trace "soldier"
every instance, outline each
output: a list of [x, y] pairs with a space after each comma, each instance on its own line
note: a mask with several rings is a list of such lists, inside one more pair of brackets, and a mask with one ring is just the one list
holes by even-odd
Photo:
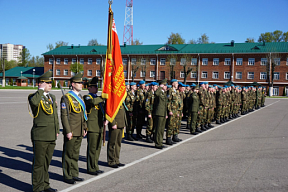
[[50, 93], [49, 93], [52, 87], [51, 82], [52, 72], [48, 71], [39, 77], [38, 91], [28, 96], [28, 100], [33, 114], [33, 126], [31, 130], [31, 138], [33, 146], [33, 152], [32, 175], [32, 191], [49, 191], [51, 192], [58, 190], [54, 189], [49, 186], [49, 175], [48, 171], [49, 167], [53, 154], [59, 132], [59, 124], [57, 110], [57, 106], [56, 97]]
[[84, 96], [84, 100], [88, 117], [87, 126], [88, 126], [87, 141], [87, 157], [86, 155], [87, 163], [87, 170], [88, 174], [95, 175], [97, 175], [102, 173], [105, 171], [99, 170], [98, 162], [100, 154], [103, 136], [103, 124], [105, 112], [104, 111], [104, 99], [101, 97], [97, 96], [98, 89], [97, 85], [98, 81], [98, 77], [93, 77], [91, 81], [87, 83], [89, 94]]
[[186, 99], [185, 87], [187, 87], [187, 85], [183, 85], [185, 86], [178, 86], [178, 91], [179, 97], [180, 99], [178, 103], [179, 103], [178, 114], [178, 124], [177, 129], [173, 129], [176, 131], [173, 134], [173, 138], [172, 140], [176, 142], [179, 142], [183, 140], [178, 138], [178, 137], [181, 126], [182, 118], [184, 116], [183, 112], [184, 108], [183, 109], [184, 105], [184, 99]]
[[140, 81], [139, 84], [140, 85], [138, 90], [136, 92], [136, 97], [137, 113], [136, 111], [137, 117], [136, 130], [137, 134], [137, 138], [140, 139], [146, 136], [142, 135], [142, 126], [144, 125], [145, 119], [145, 90], [144, 92], [145, 86], [145, 81]]
[[82, 138], [86, 136], [87, 132], [87, 123], [86, 125], [87, 118], [86, 111], [86, 107], [80, 92], [82, 89], [83, 84], [82, 77], [83, 75], [80, 73], [72, 77], [70, 80], [72, 86], [72, 90], [70, 91], [61, 98], [61, 119], [63, 128], [64, 140], [62, 158], [62, 166], [63, 170], [64, 182], [69, 184], [73, 184], [77, 181], [83, 181], [84, 179], [78, 177], [79, 173], [78, 164], [79, 155], [82, 139]]
[[130, 89], [130, 86], [128, 82], [125, 82], [126, 90], [127, 93]]
[[216, 124], [221, 124], [221, 116], [223, 109], [223, 92], [222, 87], [218, 86], [215, 87], [217, 87], [216, 92]]
[[155, 95], [154, 101], [153, 120], [153, 127], [155, 127], [155, 139], [154, 137], [155, 143], [155, 147], [159, 149], [161, 149], [165, 148], [165, 147], [162, 142], [163, 142], [163, 136], [165, 128], [165, 124], [167, 117], [168, 119], [167, 112], [167, 95], [165, 92], [167, 89], [167, 85], [166, 87], [167, 81], [167, 79], [161, 80], [159, 88], [156, 90]]
[[208, 128], [212, 128], [215, 127], [211, 125], [211, 121], [212, 121], [214, 115], [214, 111], [215, 99], [213, 95], [213, 86], [211, 85], [209, 85], [209, 88], [207, 93], [209, 100], [208, 98], [208, 103], [207, 118], [207, 124]]
[[127, 108], [126, 115], [128, 123], [127, 125], [126, 132], [126, 139], [130, 141], [138, 140], [137, 138], [133, 137], [134, 129], [135, 125], [136, 127], [137, 110], [136, 99], [136, 93], [135, 93], [137, 88], [135, 82], [131, 82], [130, 85], [130, 91], [127, 92], [127, 95], [125, 100], [125, 104]]
[[188, 110], [190, 115], [191, 113], [190, 133], [194, 135], [196, 135], [201, 132], [197, 126], [197, 119], [199, 108], [199, 93], [198, 95], [199, 90], [199, 86], [197, 84], [193, 90], [189, 98], [189, 103]]
[[263, 87], [262, 92], [261, 106], [262, 107], [266, 106], [265, 105], [266, 89], [266, 87]]
[[[114, 168], [125, 166], [125, 164], [120, 163], [120, 155], [121, 145], [123, 130], [125, 129], [125, 125], [127, 124], [125, 109], [124, 105], [122, 104], [119, 109], [119, 110], [112, 123], [109, 122], [108, 126], [109, 130], [109, 137], [107, 149], [107, 156], [108, 166]], [[107, 124], [107, 120], [106, 123], [104, 124]]]
[[153, 143], [153, 141], [151, 137], [152, 133], [154, 136], [155, 132], [155, 128], [153, 126], [153, 108], [154, 104], [155, 92], [158, 88], [159, 83], [153, 82], [150, 84], [152, 85], [152, 89], [146, 94], [145, 108], [147, 112], [147, 120], [146, 137], [146, 141], [149, 143]]
[[246, 87], [243, 87], [242, 89], [241, 96], [242, 104], [241, 115], [243, 115], [247, 113], [247, 93], [246, 89], [247, 91]]
[[[192, 83], [191, 88], [186, 97], [186, 102], [184, 102], [184, 106], [187, 106], [187, 126], [186, 128], [190, 130], [191, 129], [190, 125], [191, 127], [191, 123], [192, 113], [190, 108], [192, 104], [192, 100], [191, 96], [194, 91], [194, 90], [196, 86], [196, 84]], [[199, 91], [199, 87], [198, 85], [198, 89]]]

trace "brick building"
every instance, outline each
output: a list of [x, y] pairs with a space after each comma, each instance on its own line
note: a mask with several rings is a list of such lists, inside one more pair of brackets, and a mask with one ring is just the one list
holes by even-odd
[[[159, 45], [125, 45], [121, 46], [121, 50], [124, 68], [124, 74], [127, 82], [132, 80], [132, 71], [138, 68], [133, 81], [137, 82], [144, 79], [148, 82], [160, 80], [166, 78], [168, 79], [175, 78], [183, 82], [185, 77], [185, 69], [191, 71], [187, 74], [186, 83], [207, 81], [211, 83], [222, 84], [230, 80], [239, 85], [248, 85], [256, 81], [264, 86], [268, 86], [271, 81], [272, 72], [274, 68], [273, 81], [274, 95], [282, 95], [288, 92], [288, 42], [266, 43], [235, 43], [232, 40], [231, 43], [203, 44], [195, 44], [169, 45], [165, 44]], [[105, 63], [106, 46], [72, 46], [65, 46], [43, 53], [45, 62], [44, 67], [44, 71], [52, 70], [56, 84], [61, 83], [68, 86], [68, 82], [73, 74], [70, 70], [70, 65], [76, 63], [83, 66], [83, 71], [84, 77], [91, 78], [97, 75], [101, 80], [101, 71]]]

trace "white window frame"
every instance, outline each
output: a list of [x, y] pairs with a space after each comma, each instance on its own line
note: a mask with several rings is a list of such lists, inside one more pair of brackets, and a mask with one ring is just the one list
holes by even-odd
[[248, 65], [250, 66], [254, 66], [255, 64], [255, 58], [248, 58]]
[[218, 71], [214, 71], [213, 73], [212, 71], [212, 79], [219, 79], [219, 72]]
[[[242, 72], [236, 72], [235, 75], [236, 75], [236, 79], [242, 79]], [[240, 77], [239, 78], [239, 76], [240, 76]]]
[[274, 58], [274, 61], [275, 65], [279, 66], [280, 64], [281, 59], [279, 58]]
[[[207, 67], [208, 63], [208, 58], [202, 58], [202, 65], [206, 65]], [[201, 76], [202, 76], [202, 75], [201, 74]]]
[[61, 63], [61, 59], [59, 58], [56, 59], [56, 64], [60, 65], [59, 64]]
[[61, 73], [60, 69], [56, 69], [56, 75], [61, 75]]
[[261, 64], [259, 64], [263, 66], [267, 65], [268, 60], [266, 59], [268, 58], [261, 58]]
[[87, 76], [92, 76], [92, 70], [87, 70]]
[[197, 58], [191, 58], [191, 65], [197, 65]]
[[122, 58], [122, 61], [123, 65], [127, 65], [128, 63], [128, 58]]
[[66, 69], [63, 70], [63, 75], [66, 76], [68, 76], [68, 70]]
[[225, 72], [224, 73], [224, 79], [230, 79], [231, 75], [232, 74], [228, 71], [227, 71]]
[[288, 80], [288, 71], [286, 74], [286, 80]]
[[273, 76], [274, 78], [272, 79], [276, 80], [280, 80], [280, 72], [274, 72]]
[[102, 60], [100, 59], [102, 58], [97, 58], [96, 61], [96, 65], [100, 65]]
[[160, 58], [160, 65], [165, 65], [166, 63], [166, 58]]
[[180, 78], [184, 78], [185, 76], [185, 75], [184, 71], [180, 71]]
[[156, 58], [151, 58], [150, 61], [150, 65], [156, 65]]
[[[187, 60], [186, 58], [181, 58], [180, 65], [185, 65]], [[180, 73], [181, 73], [181, 72], [180, 71]]]
[[64, 65], [68, 65], [69, 60], [67, 59], [69, 58], [64, 58]]
[[213, 65], [219, 65], [219, 58], [213, 58]]
[[[195, 71], [191, 71], [191, 78], [197, 78], [197, 72]], [[194, 77], [194, 75], [195, 75], [195, 76]]]
[[136, 65], [136, 60], [137, 62], [136, 58], [131, 58], [131, 65]]
[[80, 58], [80, 64], [82, 64], [83, 66], [84, 62], [84, 58]]
[[71, 64], [75, 64], [77, 62], [76, 58], [72, 58], [72, 60]]
[[208, 72], [206, 71], [202, 71], [201, 76], [202, 79], [207, 79], [208, 76]]
[[101, 75], [101, 70], [96, 70], [96, 77], [100, 77]]
[[145, 58], [141, 58], [141, 65], [146, 65], [146, 59]]
[[231, 65], [231, 58], [225, 58], [224, 63], [224, 65]]
[[88, 60], [87, 64], [90, 65], [93, 63], [93, 59], [92, 58], [88, 58]]
[[150, 77], [155, 77], [156, 73], [155, 71], [150, 71]]
[[71, 76], [75, 76], [75, 73], [71, 71]]
[[141, 70], [140, 73], [140, 77], [145, 77], [146, 76], [146, 72]]
[[267, 78], [267, 72], [260, 72], [260, 80], [266, 80]]
[[53, 58], [49, 58], [49, 64], [53, 64], [54, 60]]
[[[247, 72], [247, 79], [254, 79], [254, 72]], [[251, 75], [253, 75], [253, 78], [251, 78]]]
[[176, 58], [171, 58], [170, 61], [170, 65], [176, 65]]
[[240, 65], [239, 66], [243, 64], [243, 58], [236, 58], [236, 65]]

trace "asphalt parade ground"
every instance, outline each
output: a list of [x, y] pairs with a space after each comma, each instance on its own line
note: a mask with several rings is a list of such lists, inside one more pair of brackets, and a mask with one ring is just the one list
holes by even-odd
[[[102, 191], [109, 192], [116, 191], [135, 192], [150, 191], [231, 191], [279, 191], [288, 192], [288, 99], [276, 99], [266, 99], [265, 107], [225, 123], [214, 128], [196, 136], [191, 135], [186, 128], [186, 121], [183, 121], [179, 136], [183, 141], [162, 150], [154, 148], [154, 144], [148, 143], [143, 140], [131, 142], [123, 139], [120, 157], [120, 161], [127, 165], [116, 170], [107, 166], [107, 144], [102, 148], [99, 161], [100, 169], [106, 171], [102, 174], [97, 176], [87, 175], [86, 170], [86, 157], [87, 139], [83, 138], [79, 161], [79, 177], [85, 178], [85, 182], [78, 182], [74, 185], [70, 185], [63, 182], [61, 161], [63, 140], [63, 134], [59, 135], [49, 170], [50, 178], [50, 186], [61, 191], [71, 191], [75, 192], [82, 191], [89, 192]], [[0, 127], [0, 191], [6, 192], [13, 191], [32, 191], [31, 184], [31, 164], [33, 156], [30, 134], [33, 119], [28, 112], [27, 96], [33, 90], [0, 90], [0, 112], [1, 116]], [[56, 95], [58, 106], [58, 114], [60, 115], [59, 107], [61, 95], [61, 91], [50, 91]], [[82, 95], [88, 92], [83, 90]], [[141, 134], [145, 134], [145, 128]], [[62, 126], [60, 121], [61, 131]]]

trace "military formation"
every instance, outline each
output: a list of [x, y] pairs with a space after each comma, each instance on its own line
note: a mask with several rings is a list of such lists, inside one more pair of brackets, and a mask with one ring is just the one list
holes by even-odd
[[[89, 93], [83, 97], [80, 93], [83, 87], [82, 74], [76, 74], [70, 81], [72, 90], [62, 96], [60, 106], [60, 114], [63, 131], [63, 145], [62, 160], [63, 180], [70, 185], [85, 180], [79, 177], [78, 161], [82, 140], [87, 134], [87, 174], [96, 175], [103, 173], [99, 168], [98, 164], [102, 143], [105, 142], [106, 124], [109, 132], [107, 151], [107, 162], [109, 167], [114, 168], [126, 166], [120, 162], [121, 143], [126, 128], [126, 139], [131, 142], [144, 139], [149, 143], [154, 143], [158, 150], [182, 141], [179, 137], [179, 133], [183, 120], [187, 120], [187, 127], [192, 135], [196, 135], [214, 127], [211, 123], [221, 124], [264, 106], [266, 91], [264, 87], [241, 87], [233, 84], [222, 86], [214, 84], [209, 86], [208, 81], [190, 85], [186, 85], [173, 78], [167, 85], [167, 79], [147, 84], [141, 80], [138, 85], [134, 82], [126, 83], [127, 96], [118, 111], [113, 122], [108, 122], [105, 118], [105, 99], [97, 95], [98, 89], [98, 78], [94, 77], [87, 84]], [[53, 154], [57, 138], [60, 133], [56, 97], [50, 93], [52, 80], [52, 72], [48, 71], [39, 78], [38, 89], [35, 93], [29, 95], [28, 99], [32, 113], [33, 121], [31, 132], [31, 139], [33, 147], [32, 180], [32, 187], [33, 191], [53, 192], [58, 190], [50, 187], [48, 170]], [[166, 129], [166, 145], [162, 144]], [[146, 127], [146, 135], [141, 134], [144, 126]]]

